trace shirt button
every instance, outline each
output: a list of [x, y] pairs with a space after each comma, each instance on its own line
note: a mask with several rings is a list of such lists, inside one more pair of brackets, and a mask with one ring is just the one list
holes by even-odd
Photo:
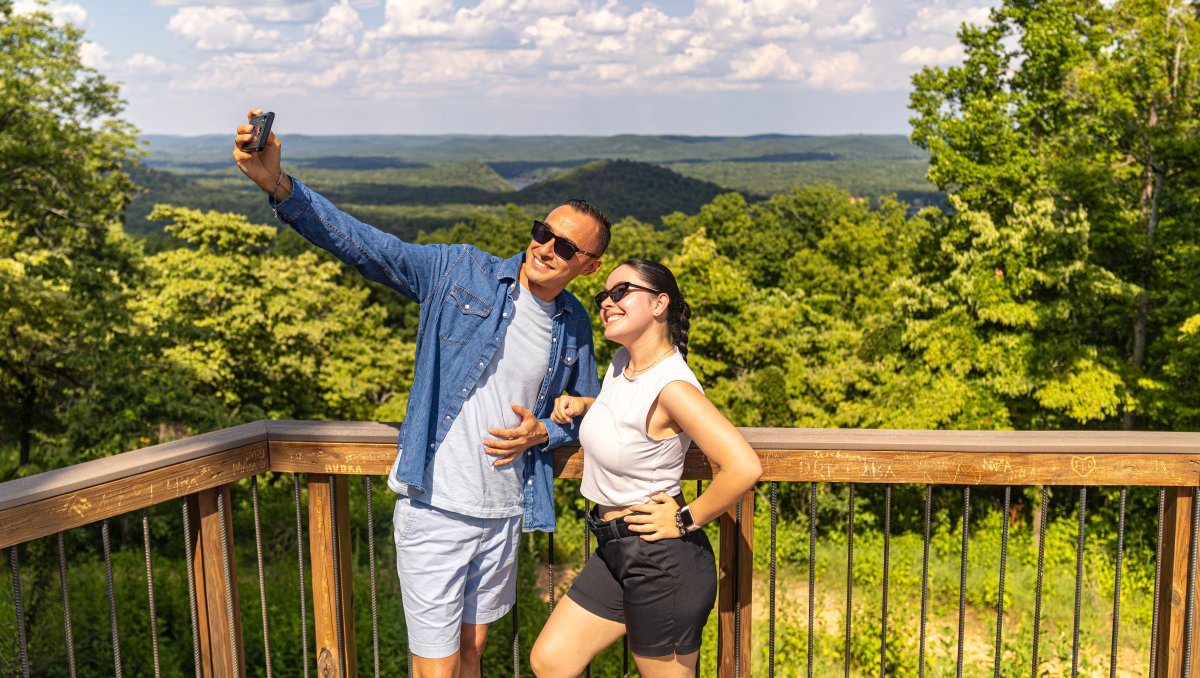
[[553, 338], [552, 341], [552, 343], [556, 343], [557, 342], [557, 338]]
[[533, 483], [533, 479], [529, 479], [527, 482], [527, 485], [532, 485]]
[[506, 312], [502, 313], [503, 317], [507, 318], [509, 314]]
[[467, 305], [464, 305], [464, 310], [468, 310], [470, 309], [470, 305], [469, 304], [465, 304]]
[[451, 418], [448, 414], [445, 418], [446, 420], [450, 420]]
[[479, 363], [479, 367], [484, 367], [484, 364], [483, 363]]
[[549, 373], [553, 370], [550, 368], [549, 368], [547, 369], [547, 373]]
[[431, 443], [430, 446], [431, 449], [435, 448], [435, 444], [433, 443]]

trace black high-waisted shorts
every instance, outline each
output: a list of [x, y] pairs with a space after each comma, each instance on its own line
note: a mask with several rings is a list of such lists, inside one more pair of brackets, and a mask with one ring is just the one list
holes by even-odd
[[715, 603], [716, 593], [716, 568], [713, 550], [703, 530], [695, 531], [682, 538], [669, 538], [650, 543], [622, 528], [624, 524], [623, 518], [600, 522], [592, 510], [587, 522], [600, 543], [566, 594], [584, 609], [603, 618], [625, 624], [630, 647], [634, 654], [650, 657], [692, 653], [700, 648], [702, 630]]

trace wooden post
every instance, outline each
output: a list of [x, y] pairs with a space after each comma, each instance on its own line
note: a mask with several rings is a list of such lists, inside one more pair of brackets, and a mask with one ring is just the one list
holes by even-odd
[[[357, 676], [355, 644], [350, 547], [348, 481], [346, 475], [310, 474], [308, 482], [309, 514], [309, 533], [318, 676]], [[336, 556], [339, 575], [340, 609], [344, 647], [338, 644], [338, 604], [335, 596], [334, 561]], [[338, 533], [338, 549], [335, 555], [331, 506], [336, 510]], [[345, 674], [339, 669], [344, 654]]]
[[[1193, 487], [1168, 487], [1166, 491], [1163, 533], [1161, 584], [1162, 590], [1159, 596], [1159, 637], [1153, 640], [1157, 646], [1157, 663], [1156, 678], [1176, 678], [1183, 675], [1183, 663], [1186, 609], [1193, 512], [1197, 489]], [[1193, 610], [1192, 673], [1196, 673], [1200, 664], [1200, 618]]]
[[719, 533], [718, 612], [718, 675], [722, 678], [735, 678], [735, 608], [740, 612], [740, 629], [737, 637], [740, 647], [736, 669], [738, 678], [748, 678], [753, 675], [751, 671], [751, 615], [753, 563], [753, 524], [755, 491], [752, 487], [740, 499], [742, 514], [740, 531], [737, 524], [737, 503], [721, 516]]
[[[217, 676], [245, 676], [245, 662], [241, 623], [232, 527], [232, 512], [229, 485], [219, 486], [187, 496], [187, 502], [192, 533], [193, 561], [196, 589], [201, 667], [202, 675], [206, 678]], [[221, 518], [218, 508], [218, 493], [222, 495], [225, 508], [225, 548], [223, 553]], [[225, 574], [224, 552], [228, 553], [231, 579], [227, 590]], [[233, 629], [229, 625], [230, 597], [232, 601]]]

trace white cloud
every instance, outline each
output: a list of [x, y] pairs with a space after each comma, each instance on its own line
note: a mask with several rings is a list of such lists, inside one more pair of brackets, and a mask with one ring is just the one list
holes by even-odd
[[331, 8], [326, 15], [308, 29], [315, 45], [338, 49], [349, 49], [356, 44], [363, 29], [363, 24], [358, 14], [350, 4], [343, 2]]
[[80, 62], [86, 67], [98, 69], [104, 69], [107, 65], [108, 50], [101, 46], [88, 40], [80, 45]]
[[166, 63], [155, 57], [138, 52], [125, 62], [125, 66], [132, 71], [140, 71], [152, 74], [161, 74], [167, 71], [168, 67]]
[[801, 71], [785, 49], [773, 43], [749, 51], [744, 58], [735, 59], [731, 65], [731, 77], [736, 80], [794, 80], [800, 77]]
[[[219, 7], [238, 9], [245, 15], [255, 20], [273, 23], [309, 23], [319, 18], [330, 0], [256, 0], [249, 2], [238, 0], [151, 0], [152, 4], [159, 6], [204, 9], [213, 9]], [[362, 6], [361, 2], [355, 4]]]
[[51, 14], [55, 22], [59, 24], [69, 23], [81, 26], [87, 21], [87, 11], [80, 4], [63, 2], [59, 0], [54, 0], [45, 4], [32, 0], [18, 0], [13, 7], [15, 14], [30, 14], [36, 12], [47, 12]]
[[956, 64], [962, 61], [964, 53], [961, 45], [956, 43], [943, 48], [939, 48], [920, 46], [913, 46], [901, 53], [897, 59], [898, 63], [907, 65], [920, 66], [931, 65], [944, 66]]
[[963, 23], [971, 23], [977, 25], [983, 25], [988, 21], [991, 9], [989, 6], [977, 6], [958, 9], [939, 6], [919, 7], [915, 17], [908, 26], [909, 31], [917, 33], [929, 33], [942, 34], [950, 36], [956, 35]]
[[841, 38], [856, 39], [868, 37], [877, 32], [880, 26], [874, 8], [871, 3], [867, 1], [858, 11], [843, 22], [820, 29], [817, 34], [826, 38]]
[[197, 49], [219, 51], [233, 49], [264, 51], [279, 47], [282, 37], [278, 31], [257, 28], [242, 10], [230, 7], [183, 7], [168, 21], [167, 29], [193, 41]]
[[869, 89], [869, 84], [861, 78], [863, 70], [861, 59], [857, 53], [845, 52], [817, 59], [810, 66], [810, 71], [808, 83], [815, 88], [836, 91], [859, 91]]
[[[693, 95], [730, 90], [776, 92], [780, 98], [802, 92], [898, 92], [908, 89], [912, 72], [924, 64], [948, 65], [961, 60], [961, 49], [952, 35], [963, 21], [987, 21], [986, 0], [694, 0], [682, 11], [664, 12], [651, 0], [260, 0], [251, 4], [237, 0], [149, 0], [155, 4], [174, 8], [166, 28], [184, 39], [172, 52], [105, 43], [112, 55], [97, 46], [89, 57], [128, 82], [216, 96], [245, 96], [244, 73], [251, 73], [263, 94], [286, 91], [324, 99], [351, 97], [384, 103], [441, 102], [446, 96], [473, 97], [481, 101], [514, 95], [542, 100], [579, 100], [579, 95], [653, 96], [667, 92]], [[91, 8], [94, 22], [102, 0], [74, 0]]]

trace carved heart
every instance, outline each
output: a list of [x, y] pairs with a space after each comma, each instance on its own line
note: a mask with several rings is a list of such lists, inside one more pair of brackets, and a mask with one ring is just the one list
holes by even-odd
[[1072, 469], [1078, 476], [1085, 477], [1095, 470], [1095, 456], [1079, 457], [1072, 457], [1071, 463]]

